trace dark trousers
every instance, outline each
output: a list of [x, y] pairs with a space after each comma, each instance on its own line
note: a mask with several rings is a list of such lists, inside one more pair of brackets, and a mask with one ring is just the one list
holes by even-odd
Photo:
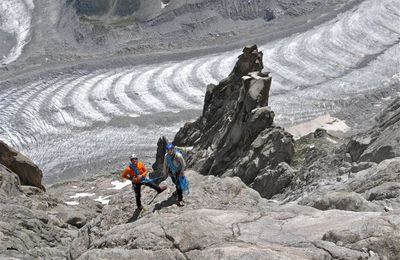
[[132, 184], [135, 192], [136, 200], [137, 207], [141, 207], [142, 206], [141, 201], [141, 189], [142, 185], [145, 185], [155, 190], [159, 193], [161, 192], [161, 190], [159, 186], [152, 182], [148, 182], [150, 183], [144, 183], [146, 184], [141, 183], [137, 184]]
[[177, 173], [176, 176], [178, 177], [174, 177], [172, 174], [171, 177], [173, 182], [175, 183], [176, 187], [177, 194], [178, 198], [178, 201], [182, 201], [183, 199], [183, 195], [180, 183], [180, 179], [179, 177], [180, 173]]

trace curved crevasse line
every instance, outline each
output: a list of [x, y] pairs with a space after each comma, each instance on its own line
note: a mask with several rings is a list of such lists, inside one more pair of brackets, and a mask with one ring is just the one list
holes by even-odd
[[216, 57], [204, 59], [202, 59], [207, 61], [200, 64], [199, 65], [195, 70], [196, 76], [199, 82], [203, 82], [201, 83], [204, 84], [204, 88], [209, 84], [218, 84], [219, 79], [214, 78], [212, 74], [211, 74], [209, 70], [210, 64], [216, 63], [220, 58], [221, 57], [216, 56]]
[[61, 112], [62, 105], [56, 106], [54, 105], [53, 99], [62, 92], [65, 87], [74, 82], [75, 82], [78, 75], [74, 75], [72, 76], [67, 76], [61, 83], [54, 86], [49, 87], [50, 91], [46, 94], [46, 96], [42, 98], [41, 103], [39, 106], [38, 113], [40, 117], [44, 118], [45, 121], [46, 119], [47, 124], [57, 127], [61, 126], [62, 125], [57, 122], [59, 121], [54, 120], [54, 114], [62, 113]]
[[11, 34], [15, 36], [16, 40], [16, 44], [11, 50], [7, 57], [3, 57], [0, 61], [1, 63], [8, 64], [15, 61], [20, 56], [25, 45], [29, 42], [31, 23], [32, 18], [31, 14], [34, 8], [33, 0], [0, 0], [0, 14], [1, 20], [0, 29]]
[[19, 132], [24, 132], [24, 136], [32, 136], [34, 139], [45, 140], [47, 136], [57, 133], [58, 129], [51, 124], [46, 118], [45, 116], [40, 114], [40, 109], [42, 105], [46, 103], [46, 101], [53, 90], [72, 80], [69, 78], [65, 78], [49, 86], [42, 91], [37, 93], [34, 97], [30, 98], [26, 105], [22, 105], [19, 110], [18, 115], [20, 119], [17, 118], [18, 121], [23, 122], [23, 127], [20, 127]]
[[168, 106], [172, 111], [183, 109], [195, 109], [199, 107], [195, 102], [191, 102], [187, 93], [177, 88], [173, 81], [170, 80], [172, 75], [180, 65], [179, 63], [175, 64], [169, 64], [165, 65], [159, 74], [154, 80], [154, 86], [159, 93], [156, 95], [163, 97], [164, 101], [168, 104]]
[[194, 60], [190, 60], [179, 63], [180, 64], [173, 69], [171, 76], [171, 84], [173, 84], [173, 88], [183, 96], [184, 96], [187, 101], [196, 104], [200, 105], [203, 101], [204, 91], [197, 88], [193, 86], [199, 83], [197, 82], [193, 82], [192, 77], [193, 70], [195, 66], [199, 63], [199, 60], [195, 61]]
[[[366, 66], [357, 70], [352, 71], [344, 76], [303, 90], [291, 90], [290, 95], [276, 96], [270, 102], [274, 110], [277, 111], [276, 117], [277, 123], [285, 125], [303, 122], [325, 113], [334, 113], [339, 112], [347, 107], [351, 107], [352, 98], [356, 96], [368, 97], [365, 101], [365, 107], [369, 107], [376, 103], [379, 105], [382, 94], [387, 93], [396, 84], [400, 84], [400, 77], [396, 76], [400, 74], [400, 62], [398, 58], [400, 54], [400, 42], [384, 52], [376, 59]], [[287, 106], [288, 103], [292, 105]]]
[[[399, 36], [400, 16], [399, 18], [400, 2], [392, 0], [373, 0], [364, 2], [352, 11], [341, 14], [334, 20], [324, 24], [304, 33], [262, 46], [266, 55], [264, 57], [265, 63], [274, 73], [279, 75], [282, 85], [287, 85], [294, 89], [304, 86], [311, 86], [328, 81], [333, 77], [340, 77], [364, 63], [372, 55], [376, 55], [387, 49], [397, 41]], [[319, 72], [315, 71], [312, 67], [317, 67]]]
[[88, 95], [89, 95], [89, 99], [95, 109], [100, 111], [103, 115], [111, 116], [115, 115], [119, 116], [123, 115], [119, 107], [110, 101], [109, 91], [113, 86], [114, 82], [124, 74], [124, 72], [112, 72], [106, 77], [98, 82], [91, 91]]
[[[133, 112], [132, 116], [137, 115], [148, 114], [152, 112], [160, 112], [156, 109], [152, 106], [149, 106], [149, 101], [146, 101], [144, 94], [147, 90], [142, 90], [147, 88], [147, 86], [142, 87], [148, 82], [146, 81], [141, 81], [143, 75], [149, 72], [151, 67], [147, 66], [139, 69], [135, 66], [135, 72], [130, 75], [129, 81], [124, 84], [123, 89], [126, 98], [130, 100], [127, 104], [133, 104], [135, 109]], [[156, 69], [153, 69], [153, 73], [154, 71]]]
[[[0, 110], [0, 139], [8, 142], [17, 148], [21, 148], [23, 144], [29, 143], [31, 140], [29, 136], [25, 134], [24, 129], [19, 127], [19, 126], [25, 122], [16, 119], [20, 113], [16, 112], [23, 106], [32, 95], [34, 95], [42, 89], [43, 89], [43, 85], [39, 84], [33, 84], [26, 87], [29, 89], [36, 89], [34, 93], [25, 92], [25, 95], [20, 96], [15, 98], [11, 96], [4, 101], [5, 107]], [[54, 80], [55, 83], [58, 80]]]
[[151, 94], [149, 90], [149, 82], [154, 75], [161, 69], [157, 67], [155, 68], [148, 68], [132, 81], [129, 87], [135, 93], [136, 97], [135, 101], [140, 100], [141, 106], [145, 111], [158, 112], [164, 112], [167, 108], [162, 100], [162, 99]]
[[190, 80], [190, 74], [192, 73], [194, 64], [193, 63], [179, 62], [181, 63], [170, 64], [172, 65], [163, 72], [164, 84], [164, 88], [175, 94], [180, 96], [180, 98], [184, 100], [186, 104], [191, 104], [187, 108], [191, 109], [195, 109], [198, 107], [200, 99], [199, 96], [203, 95], [203, 91], [199, 91], [195, 86], [197, 83]]
[[124, 75], [115, 82], [115, 87], [113, 91], [113, 96], [115, 97], [116, 101], [122, 109], [128, 113], [128, 116], [136, 117], [140, 115], [145, 113], [144, 107], [141, 105], [141, 101], [137, 102], [130, 94], [131, 92], [130, 88], [133, 81], [139, 73], [139, 71], [127, 71], [125, 75]]
[[101, 81], [110, 76], [113, 72], [105, 74], [101, 73], [90, 79], [85, 81], [80, 85], [74, 88], [72, 93], [72, 97], [70, 101], [74, 109], [74, 112], [82, 118], [89, 121], [93, 122], [98, 121], [106, 122], [110, 119], [102, 113], [96, 108], [94, 103], [90, 99], [90, 95], [93, 90]]
[[161, 77], [163, 73], [170, 65], [169, 63], [162, 65], [158, 66], [156, 71], [154, 72], [152, 77], [150, 77], [146, 84], [148, 87], [147, 89], [149, 93], [149, 95], [154, 97], [158, 100], [160, 100], [164, 106], [165, 108], [161, 111], [164, 112], [176, 112], [180, 110], [180, 106], [177, 105], [170, 97], [174, 94], [173, 91], [171, 91], [163, 93], [166, 88], [168, 89], [168, 83], [166, 84], [160, 83], [165, 81]]
[[130, 116], [124, 108], [119, 102], [119, 101], [115, 95], [116, 89], [117, 89], [117, 85], [121, 82], [121, 79], [125, 77], [129, 72], [129, 70], [125, 69], [124, 69], [119, 72], [117, 76], [113, 78], [111, 84], [110, 82], [110, 86], [106, 89], [106, 93], [105, 93], [108, 104], [109, 102], [116, 110], [116, 114], [122, 116]]
[[35, 92], [40, 89], [43, 88], [43, 84], [40, 82], [36, 82], [28, 85], [24, 85], [20, 87], [13, 92], [11, 91], [3, 96], [0, 96], [0, 115], [4, 114], [5, 111], [9, 110], [13, 107], [16, 107], [18, 103], [32, 95], [31, 92]]
[[87, 120], [77, 113], [73, 104], [74, 94], [76, 95], [76, 90], [81, 84], [94, 78], [98, 75], [94, 74], [88, 74], [90, 75], [81, 76], [71, 83], [67, 84], [54, 96], [50, 102], [54, 102], [55, 106], [60, 107], [60, 112], [58, 116], [53, 119], [57, 120], [60, 124], [64, 124], [67, 126], [80, 127], [84, 127], [88, 125]]

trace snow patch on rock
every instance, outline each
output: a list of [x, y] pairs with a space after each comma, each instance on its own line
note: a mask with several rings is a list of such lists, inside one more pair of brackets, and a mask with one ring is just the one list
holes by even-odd
[[100, 196], [96, 199], [94, 199], [94, 200], [99, 202], [105, 205], [109, 204], [111, 195], [107, 196]]
[[131, 181], [127, 180], [122, 182], [117, 180], [116, 181], [112, 181], [111, 184], [115, 187], [111, 188], [107, 188], [110, 189], [120, 190], [127, 186], [131, 184]]
[[333, 132], [346, 132], [350, 130], [350, 128], [345, 122], [345, 121], [332, 117], [328, 114], [326, 114], [326, 115], [318, 117], [310, 121], [299, 124], [288, 128], [287, 131], [293, 135], [296, 139], [311, 133], [315, 131], [316, 129], [320, 128]]
[[69, 197], [73, 199], [84, 197], [90, 197], [95, 195], [95, 193], [76, 193], [75, 195]]
[[75, 201], [66, 201], [65, 204], [70, 205], [79, 205], [79, 202]]

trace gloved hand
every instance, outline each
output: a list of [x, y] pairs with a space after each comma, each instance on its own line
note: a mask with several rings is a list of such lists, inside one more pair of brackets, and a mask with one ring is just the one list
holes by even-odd
[[144, 176], [139, 175], [138, 177], [134, 177], [132, 181], [133, 181], [134, 184], [139, 184], [141, 181], [143, 177]]

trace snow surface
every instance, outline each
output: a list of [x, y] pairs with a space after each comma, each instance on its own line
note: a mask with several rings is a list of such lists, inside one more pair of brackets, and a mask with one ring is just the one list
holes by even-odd
[[[336, 118], [332, 117], [328, 114], [327, 115], [321, 116], [312, 120], [287, 128], [286, 130], [293, 135], [295, 139], [297, 139], [301, 137], [309, 134], [313, 132], [317, 129], [320, 128], [324, 129], [328, 131], [337, 132], [346, 132], [351, 129], [350, 128], [345, 122]], [[335, 140], [330, 140], [333, 141]]]
[[90, 197], [95, 195], [95, 193], [76, 193], [75, 195], [69, 197], [73, 199], [84, 197]]
[[109, 189], [120, 190], [127, 186], [131, 184], [132, 182], [128, 180], [121, 182], [117, 180], [116, 181], [112, 181], [111, 184], [115, 187], [111, 188], [107, 188]]
[[96, 199], [93, 200], [100, 202], [105, 205], [109, 204], [110, 200], [111, 199], [107, 199], [111, 197], [111, 195], [107, 196], [100, 196]]
[[66, 201], [65, 203], [68, 205], [79, 205], [79, 202], [75, 201]]

